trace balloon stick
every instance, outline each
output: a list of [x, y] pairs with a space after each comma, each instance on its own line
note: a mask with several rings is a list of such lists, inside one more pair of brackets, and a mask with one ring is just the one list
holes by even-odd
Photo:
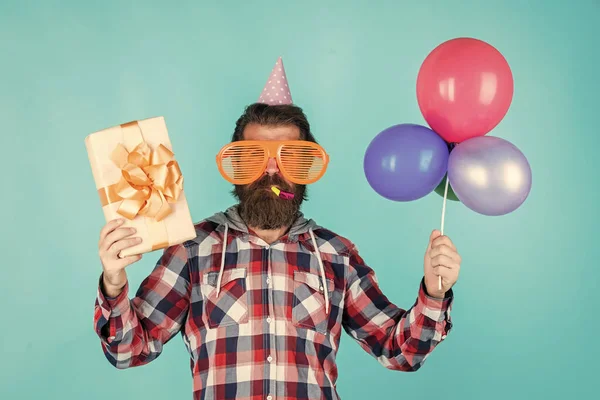
[[[445, 234], [444, 233], [445, 212], [446, 210], [447, 196], [448, 192], [449, 182], [448, 176], [446, 176], [446, 180], [444, 194], [442, 210], [441, 223], [441, 235]], [[438, 290], [442, 290], [442, 282], [441, 275], [439, 275], [438, 278]]]

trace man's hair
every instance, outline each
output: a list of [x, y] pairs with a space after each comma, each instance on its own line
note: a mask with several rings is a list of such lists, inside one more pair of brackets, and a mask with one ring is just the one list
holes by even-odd
[[260, 103], [255, 103], [246, 107], [244, 112], [237, 121], [235, 129], [232, 138], [232, 142], [243, 140], [243, 133], [247, 125], [253, 123], [265, 126], [278, 126], [293, 125], [299, 128], [300, 132], [300, 140], [304, 140], [316, 143], [317, 142], [310, 130], [310, 125], [303, 111], [300, 107], [293, 105], [271, 105]]

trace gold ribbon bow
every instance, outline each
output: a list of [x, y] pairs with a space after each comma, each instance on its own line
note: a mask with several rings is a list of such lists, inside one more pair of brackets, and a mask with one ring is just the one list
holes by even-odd
[[121, 144], [117, 145], [111, 155], [111, 159], [116, 166], [121, 169], [122, 177], [115, 185], [111, 185], [107, 198], [111, 200], [118, 196], [122, 201], [117, 211], [121, 215], [131, 220], [138, 215], [142, 215], [160, 221], [170, 214], [172, 210], [169, 203], [175, 203], [178, 199], [183, 190], [183, 177], [178, 164], [174, 159], [174, 153], [161, 144], [153, 151], [146, 142], [142, 141], [130, 152]]

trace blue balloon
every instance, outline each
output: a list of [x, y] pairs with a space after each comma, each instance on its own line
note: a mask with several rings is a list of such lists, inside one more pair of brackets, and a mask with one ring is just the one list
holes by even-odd
[[386, 129], [378, 134], [371, 142], [366, 151], [364, 159], [364, 172], [371, 187], [382, 197], [395, 201], [412, 201], [424, 197], [433, 191], [443, 179], [447, 171], [449, 155], [448, 145], [440, 136], [430, 129], [424, 126], [415, 124], [399, 124]]

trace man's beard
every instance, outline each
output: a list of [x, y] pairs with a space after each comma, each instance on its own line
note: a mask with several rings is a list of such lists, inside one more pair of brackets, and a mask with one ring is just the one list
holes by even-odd
[[[298, 216], [301, 204], [306, 198], [306, 185], [295, 185], [293, 189], [278, 175], [264, 175], [262, 178], [248, 185], [236, 185], [232, 193], [239, 201], [238, 211], [241, 217], [248, 226], [257, 229], [269, 230], [276, 229], [292, 225]], [[290, 200], [280, 198], [270, 189], [273, 185], [284, 191], [289, 192], [294, 194], [294, 198]]]

